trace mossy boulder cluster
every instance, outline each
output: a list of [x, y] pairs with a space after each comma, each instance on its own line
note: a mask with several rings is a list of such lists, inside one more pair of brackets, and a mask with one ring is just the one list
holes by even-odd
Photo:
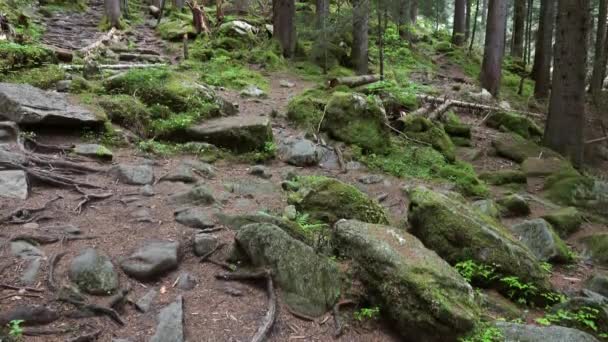
[[446, 133], [441, 125], [421, 116], [407, 116], [402, 119], [403, 132], [410, 137], [428, 144], [432, 145], [432, 147], [443, 154], [449, 162], [453, 162], [455, 159], [455, 148], [448, 134]]
[[580, 241], [584, 248], [585, 255], [597, 263], [604, 266], [608, 266], [608, 233], [599, 233], [583, 237]]
[[53, 63], [57, 61], [53, 51], [40, 45], [34, 44], [24, 45], [6, 41], [0, 41], [0, 73], [3, 72], [19, 68], [29, 68], [42, 65], [48, 63]]
[[379, 305], [401, 335], [409, 340], [430, 341], [451, 341], [473, 329], [478, 319], [479, 309], [474, 299], [472, 288], [454, 269], [434, 252], [428, 249], [415, 237], [401, 230], [387, 226], [370, 224], [352, 220], [342, 220], [337, 222], [333, 231], [333, 239], [340, 255], [353, 260], [354, 275], [360, 279], [365, 286], [374, 305]]
[[546, 196], [551, 200], [559, 204], [581, 208], [602, 216], [608, 216], [608, 211], [605, 209], [608, 208], [608, 182], [603, 181], [584, 176], [572, 169], [571, 171], [560, 172], [548, 177], [544, 185]]
[[416, 187], [409, 190], [410, 204], [408, 218], [411, 228], [411, 232], [416, 236], [429, 248], [433, 249], [443, 258], [453, 265], [461, 261], [471, 260], [478, 264], [494, 266], [498, 273], [510, 276], [515, 276], [525, 282], [532, 283], [540, 289], [548, 289], [549, 285], [546, 274], [540, 266], [536, 257], [501, 224], [493, 218], [487, 216], [460, 200], [458, 195], [438, 193], [423, 187]]
[[526, 117], [517, 114], [506, 112], [497, 112], [490, 115], [486, 121], [487, 126], [506, 132], [513, 132], [527, 139], [541, 137], [543, 133], [542, 129], [533, 121]]
[[524, 138], [517, 134], [509, 133], [502, 133], [495, 138], [492, 142], [492, 144], [499, 156], [512, 160], [518, 163], [521, 163], [528, 158], [537, 158], [542, 155], [545, 157], [559, 157], [558, 154], [546, 148], [541, 147], [532, 141]]
[[385, 211], [378, 203], [370, 198], [352, 185], [347, 184], [335, 179], [319, 176], [309, 176], [307, 177], [299, 177], [297, 183], [298, 191], [290, 195], [289, 201], [296, 206], [297, 210], [308, 214], [314, 219], [332, 224], [340, 219], [356, 219], [365, 222], [386, 224], [388, 221]]

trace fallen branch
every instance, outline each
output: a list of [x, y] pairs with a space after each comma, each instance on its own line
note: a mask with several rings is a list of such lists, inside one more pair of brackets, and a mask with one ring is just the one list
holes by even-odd
[[403, 138], [406, 140], [410, 141], [423, 145], [428, 146], [432, 146], [431, 144], [412, 138], [408, 136], [404, 133], [391, 126], [390, 124], [386, 123], [384, 123], [388, 128], [392, 130], [398, 134]]
[[[104, 64], [98, 65], [98, 69], [113, 70], [120, 70], [136, 69], [155, 68], [159, 68], [168, 66], [164, 63], [153, 63], [149, 64]], [[68, 71], [76, 71], [84, 69], [84, 65], [60, 65], [61, 68]]]
[[75, 186], [76, 191], [77, 191], [82, 194], [83, 194], [83, 196], [81, 200], [74, 210], [75, 213], [79, 215], [86, 204], [90, 202], [95, 201], [106, 199], [114, 195], [112, 194], [114, 193], [101, 193], [97, 194], [91, 193], [87, 193], [77, 186]]
[[592, 144], [600, 142], [606, 141], [608, 140], [608, 136], [605, 136], [605, 137], [594, 139], [586, 141], [585, 140], [585, 144]]
[[340, 77], [331, 79], [329, 82], [329, 88], [333, 88], [339, 85], [344, 85], [352, 88], [363, 85], [377, 82], [381, 79], [380, 75], [362, 75], [360, 76]]
[[[451, 106], [455, 106], [457, 107], [478, 110], [501, 111], [506, 110], [499, 107], [480, 104], [478, 103], [468, 102], [441, 98], [428, 95], [416, 95], [417, 99], [422, 102], [439, 103], [444, 103], [447, 101], [451, 101]], [[540, 119], [545, 119], [545, 115], [538, 113], [531, 112], [525, 111], [513, 110], [509, 110], [509, 111]]]
[[24, 327], [22, 333], [25, 336], [40, 336], [57, 335], [61, 335], [69, 333], [78, 330], [77, 328], [55, 329], [37, 328], [36, 328]]
[[428, 118], [431, 120], [436, 120], [441, 118], [441, 117], [453, 104], [452, 100], [446, 100], [445, 102], [429, 113]]
[[255, 280], [265, 279], [267, 272], [266, 270], [257, 270], [259, 271], [248, 272], [242, 271], [244, 272], [232, 273], [224, 273], [215, 275], [215, 278], [218, 279], [229, 281]]
[[0, 297], [0, 301], [2, 301], [2, 300], [14, 297], [24, 297], [39, 298], [43, 298], [43, 296], [35, 294], [26, 294], [18, 293], [14, 293], [4, 296]]
[[114, 27], [112, 27], [107, 33], [102, 36], [96, 41], [93, 43], [79, 50], [84, 54], [82, 55], [86, 55], [93, 50], [98, 48], [112, 40], [116, 37], [118, 30]]
[[45, 291], [42, 289], [33, 288], [29, 287], [19, 287], [7, 284], [0, 283], [0, 288], [8, 289], [22, 292], [25, 291], [35, 292], [40, 293]]

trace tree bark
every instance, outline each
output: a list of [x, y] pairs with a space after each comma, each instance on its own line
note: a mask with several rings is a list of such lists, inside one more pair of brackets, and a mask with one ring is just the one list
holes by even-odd
[[471, 34], [471, 22], [472, 18], [471, 16], [472, 6], [472, 2], [475, 0], [466, 0], [466, 13], [465, 34], [465, 42], [470, 40], [469, 39]]
[[409, 9], [410, 21], [412, 24], [416, 24], [417, 20], [419, 4], [418, 5], [418, 0], [410, 0], [410, 7]]
[[274, 23], [273, 35], [279, 42], [281, 46], [283, 56], [287, 58], [291, 58], [295, 56], [296, 42], [295, 9], [295, 0], [273, 0], [273, 25]]
[[351, 55], [352, 64], [358, 75], [368, 74], [368, 38], [369, 15], [370, 9], [370, 4], [369, 0], [353, 0], [353, 41]]
[[543, 99], [548, 97], [550, 88], [550, 81], [551, 75], [550, 71], [553, 52], [552, 52], [555, 15], [555, 10], [556, 0], [541, 0], [540, 17], [537, 35], [533, 69], [532, 70], [532, 77], [535, 82], [534, 96], [538, 99]]
[[490, 0], [488, 10], [484, 54], [480, 78], [481, 86], [490, 92], [494, 97], [498, 96], [500, 87], [502, 63], [504, 51], [505, 39], [505, 32], [506, 22], [505, 18], [507, 14], [507, 0]]
[[173, 6], [179, 11], [181, 11], [183, 9], [185, 2], [184, 0], [173, 0]]
[[397, 17], [398, 25], [398, 29], [399, 35], [402, 39], [409, 40], [409, 27], [411, 19], [409, 11], [410, 11], [409, 4], [407, 0], [399, 0], [397, 4], [398, 8], [398, 14], [397, 12], [398, 18]]
[[316, 26], [318, 30], [323, 30], [325, 27], [326, 21], [329, 15], [329, 0], [316, 0]]
[[606, 65], [607, 61], [606, 50], [606, 34], [607, 36], [606, 27], [606, 20], [608, 13], [607, 0], [599, 0], [599, 11], [595, 47], [594, 63], [590, 86], [590, 90], [595, 103], [599, 104], [602, 89], [606, 72]]
[[476, 7], [473, 19], [473, 26], [470, 43], [469, 48], [469, 54], [471, 53], [473, 48], [476, 36], [477, 28], [477, 20], [479, 12], [480, 2], [480, 0], [476, 0]]
[[453, 27], [452, 39], [452, 43], [457, 46], [461, 46], [464, 44], [465, 40], [466, 22], [465, 17], [466, 13], [466, 0], [455, 0], [454, 16]]
[[121, 9], [120, 8], [120, 0], [104, 0], [105, 10], [108, 21], [111, 27], [120, 28]]
[[512, 57], [521, 59], [523, 57], [524, 47], [524, 40], [526, 17], [527, 12], [526, 7], [526, 0], [515, 0], [514, 4], [513, 25], [513, 36], [511, 52]]
[[544, 139], [544, 143], [549, 147], [569, 158], [575, 166], [581, 166], [583, 162], [583, 139], [585, 104], [585, 91], [587, 48], [586, 42], [590, 21], [589, 4], [590, 0], [559, 0], [558, 5], [554, 67], [552, 89]]

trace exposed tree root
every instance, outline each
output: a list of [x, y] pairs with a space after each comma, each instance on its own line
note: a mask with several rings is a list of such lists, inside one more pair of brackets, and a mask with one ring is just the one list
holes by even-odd
[[75, 331], [79, 329], [77, 328], [56, 329], [40, 328], [24, 327], [22, 333], [25, 336], [39, 336], [58, 335], [62, 335], [70, 333]]
[[106, 199], [114, 195], [110, 192], [106, 193], [97, 193], [99, 194], [88, 193], [83, 190], [79, 187], [75, 186], [76, 191], [77, 191], [83, 195], [82, 199], [74, 210], [75, 214], [79, 214], [83, 211], [82, 210], [86, 204], [93, 201]]
[[67, 253], [65, 252], [60, 252], [62, 253], [57, 253], [53, 254], [49, 260], [49, 267], [46, 280], [48, 289], [53, 292], [56, 292], [58, 288], [55, 281], [54, 276], [54, 270], [56, 266], [59, 262], [62, 257]]
[[72, 150], [74, 146], [69, 146], [49, 145], [40, 143], [29, 137], [24, 137], [24, 146], [29, 150], [33, 152], [44, 153], [62, 153], [67, 154]]
[[111, 297], [108, 301], [108, 307], [111, 308], [118, 310], [121, 310], [126, 302], [127, 302], [127, 296], [130, 291], [130, 288], [126, 288], [119, 290], [118, 293]]
[[219, 243], [210, 251], [201, 257], [200, 261], [201, 263], [207, 261], [208, 261], [209, 257], [211, 256], [217, 251], [222, 248], [227, 244], [224, 243]]
[[334, 337], [336, 338], [340, 337], [343, 333], [343, 326], [339, 316], [340, 312], [340, 307], [344, 305], [353, 304], [354, 304], [354, 302], [350, 300], [342, 300], [344, 301], [340, 301], [334, 305], [332, 310], [335, 324], [335, 328]]
[[41, 212], [47, 209], [49, 205], [58, 200], [64, 198], [61, 196], [56, 196], [56, 197], [46, 202], [42, 207], [34, 208], [18, 208], [14, 210], [6, 216], [0, 219], [0, 223], [4, 223], [21, 224], [31, 222], [35, 220], [38, 216], [33, 214]]
[[45, 291], [42, 289], [27, 287], [19, 287], [7, 284], [0, 283], [0, 288], [8, 289], [18, 291], [27, 291], [40, 293]]
[[75, 299], [69, 296], [65, 295], [59, 295], [58, 300], [74, 305], [74, 306], [79, 310], [67, 316], [74, 318], [90, 317], [94, 316], [103, 315], [109, 317], [112, 321], [124, 327], [125, 323], [117, 312], [112, 308], [100, 305], [89, 303]]
[[68, 340], [68, 342], [83, 342], [96, 341], [101, 334], [102, 330], [96, 330], [96, 331], [78, 336], [78, 337]]

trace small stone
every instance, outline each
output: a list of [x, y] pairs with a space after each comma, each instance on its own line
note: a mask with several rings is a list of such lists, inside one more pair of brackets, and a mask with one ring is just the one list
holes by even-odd
[[118, 276], [110, 259], [105, 255], [92, 248], [84, 249], [77, 257], [72, 260], [69, 272], [70, 279], [83, 291], [95, 295], [107, 295], [113, 293], [118, 287]]
[[154, 175], [153, 168], [148, 165], [130, 165], [120, 164], [110, 169], [109, 173], [112, 177], [116, 178], [121, 182], [126, 184], [137, 185], [144, 185], [153, 183], [154, 179]]
[[368, 185], [380, 183], [384, 180], [384, 177], [383, 177], [379, 175], [371, 174], [373, 175], [368, 175], [359, 177], [358, 180], [360, 183]]
[[150, 342], [184, 342], [183, 321], [183, 300], [182, 296], [178, 296], [176, 301], [163, 308], [158, 315], [158, 323], [155, 334], [151, 339]]
[[195, 233], [193, 241], [193, 250], [195, 255], [200, 256], [205, 255], [215, 249], [218, 243], [218, 239], [216, 236], [206, 233]]
[[41, 226], [38, 223], [34, 222], [30, 222], [23, 225], [22, 228], [26, 229], [30, 229], [34, 230], [39, 228]]
[[155, 195], [156, 194], [152, 185], [148, 184], [146, 185], [144, 185], [140, 190], [140, 194], [147, 197], [151, 197]]
[[297, 211], [295, 206], [293, 205], [289, 205], [285, 207], [283, 211], [283, 217], [284, 217], [289, 220], [295, 220], [297, 216]]
[[265, 166], [261, 165], [256, 165], [252, 167], [249, 173], [256, 176], [266, 179], [270, 179], [272, 176], [272, 175]]
[[44, 253], [39, 249], [33, 245], [28, 242], [20, 240], [16, 240], [11, 242], [10, 246], [12, 255], [17, 256], [23, 259], [31, 259], [45, 256]]
[[296, 84], [287, 80], [280, 80], [280, 87], [285, 88], [292, 88], [296, 86]]
[[179, 261], [179, 243], [171, 241], [153, 241], [145, 244], [121, 262], [121, 267], [126, 274], [136, 279], [144, 281], [157, 278], [178, 267]]
[[150, 308], [153, 302], [157, 296], [159, 292], [155, 289], [150, 289], [146, 294], [136, 301], [135, 306], [139, 311], [143, 313], [147, 312]]
[[0, 197], [15, 198], [24, 200], [28, 198], [29, 192], [29, 185], [27, 176], [25, 172], [20, 170], [8, 170], [6, 171], [0, 171]]
[[531, 211], [529, 206], [527, 202], [523, 196], [516, 194], [512, 194], [499, 199], [496, 201], [499, 207], [501, 215], [505, 217], [511, 217], [524, 216], [529, 215]]
[[103, 160], [112, 160], [113, 156], [112, 151], [102, 145], [94, 144], [78, 144], [72, 150], [75, 154], [87, 157], [100, 159]]
[[175, 219], [177, 222], [189, 227], [202, 229], [209, 228], [216, 226], [211, 216], [207, 212], [202, 209], [197, 207], [192, 208], [187, 208], [187, 209], [175, 212]]
[[188, 190], [178, 193], [172, 195], [167, 199], [171, 204], [178, 205], [209, 205], [215, 203], [215, 199], [210, 189], [203, 185], [197, 185], [192, 188]]
[[56, 90], [59, 92], [69, 92], [72, 82], [71, 80], [62, 80], [56, 83]]
[[281, 143], [278, 149], [278, 158], [292, 165], [299, 166], [312, 166], [317, 165], [323, 156], [323, 150], [319, 149], [315, 143], [307, 139], [299, 138], [291, 138]]
[[240, 92], [240, 96], [243, 97], [263, 98], [267, 97], [267, 94], [256, 86], [254, 85], [249, 85], [244, 89]]
[[239, 297], [243, 295], [243, 291], [233, 286], [227, 285], [226, 285], [221, 288], [221, 289], [224, 293], [228, 294], [234, 297]]
[[189, 273], [185, 272], [183, 272], [179, 275], [179, 279], [177, 282], [176, 287], [182, 290], [192, 290], [197, 284], [197, 279]]
[[146, 208], [141, 208], [131, 213], [130, 215], [133, 220], [137, 222], [154, 222], [150, 209]]

